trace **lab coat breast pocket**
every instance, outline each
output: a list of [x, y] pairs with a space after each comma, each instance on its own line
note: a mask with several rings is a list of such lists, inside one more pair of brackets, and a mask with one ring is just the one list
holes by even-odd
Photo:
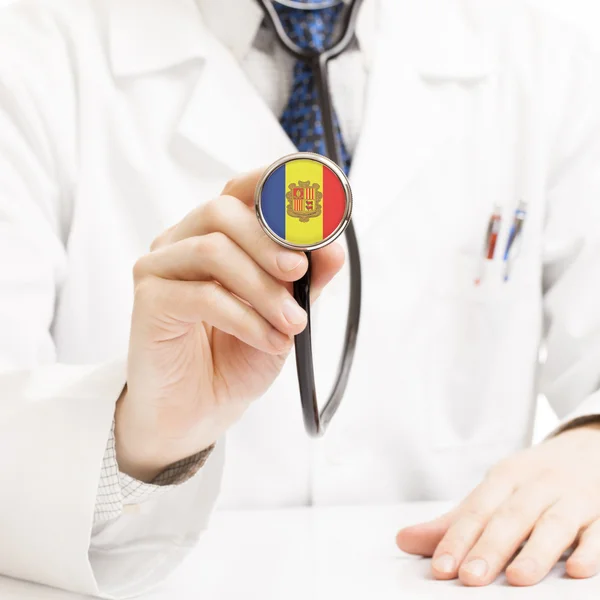
[[539, 280], [535, 263], [523, 256], [508, 281], [504, 281], [504, 266], [501, 260], [485, 262], [475, 256], [456, 252], [434, 267], [429, 280], [430, 292], [427, 296], [431, 318], [426, 329], [429, 363], [425, 386], [425, 401], [429, 412], [428, 423], [431, 444], [435, 449], [470, 448], [497, 446], [500, 453], [525, 443], [534, 407], [535, 376], [541, 327]]

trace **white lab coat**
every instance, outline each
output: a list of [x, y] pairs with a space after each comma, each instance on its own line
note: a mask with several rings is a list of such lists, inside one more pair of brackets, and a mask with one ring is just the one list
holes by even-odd
[[[600, 413], [600, 93], [598, 66], [573, 33], [509, 0], [383, 0], [376, 15], [377, 41], [372, 57], [363, 128], [351, 174], [363, 268], [363, 313], [354, 370], [345, 402], [324, 441], [310, 442], [303, 433], [293, 360], [266, 396], [255, 404], [229, 435], [221, 499], [223, 507], [376, 502], [457, 497], [477, 482], [491, 464], [530, 441], [541, 339], [546, 331], [548, 359], [539, 381], [561, 418]], [[200, 203], [213, 198], [233, 174], [266, 164], [294, 148], [227, 50], [205, 29], [191, 0], [56, 0], [21, 3], [0, 15], [0, 363], [5, 370], [0, 383], [0, 572], [85, 592], [121, 595], [147, 588], [174, 567], [204, 527], [219, 488], [223, 442], [196, 478], [96, 532], [88, 555], [99, 472], [117, 398], [122, 387], [132, 299], [131, 267], [156, 235]], [[335, 373], [344, 324], [348, 281], [344, 271], [319, 302], [315, 326], [317, 371], [324, 391]], [[495, 204], [503, 208], [504, 224], [497, 256], [500, 260], [514, 208], [522, 197], [529, 204], [521, 252], [509, 282], [503, 283], [501, 261], [487, 265], [482, 286], [475, 286], [487, 221]]]

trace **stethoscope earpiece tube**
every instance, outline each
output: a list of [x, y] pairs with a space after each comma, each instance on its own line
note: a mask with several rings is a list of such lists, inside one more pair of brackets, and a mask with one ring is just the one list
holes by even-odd
[[[307, 313], [308, 319], [306, 329], [295, 337], [295, 349], [300, 395], [305, 429], [311, 437], [322, 437], [341, 403], [347, 386], [354, 357], [361, 310], [361, 267], [357, 238], [351, 221], [352, 207], [352, 194], [346, 175], [339, 166], [342, 162], [334, 125], [334, 114], [328, 79], [327, 62], [347, 49], [354, 38], [357, 16], [362, 0], [354, 0], [346, 13], [341, 35], [336, 43], [324, 52], [316, 53], [299, 47], [288, 37], [270, 0], [259, 0], [283, 48], [296, 59], [305, 61], [310, 65], [316, 85], [323, 126], [327, 157], [310, 153], [298, 153], [280, 159], [267, 169], [257, 187], [255, 199], [257, 217], [269, 237], [286, 248], [305, 251], [308, 259], [308, 271], [293, 287], [294, 298]], [[343, 352], [333, 390], [321, 411], [317, 397], [313, 363], [310, 309], [310, 287], [312, 267], [311, 251], [322, 248], [335, 240], [345, 231], [350, 272], [350, 298]]]

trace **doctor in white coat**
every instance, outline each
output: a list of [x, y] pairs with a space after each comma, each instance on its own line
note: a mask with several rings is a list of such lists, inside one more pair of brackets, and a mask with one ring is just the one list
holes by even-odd
[[[540, 581], [565, 549], [578, 542], [566, 570], [573, 577], [590, 577], [600, 568], [600, 234], [600, 74], [596, 60], [568, 29], [511, 0], [366, 0], [359, 19], [356, 45], [331, 65], [333, 96], [344, 139], [353, 157], [351, 179], [364, 275], [364, 308], [355, 364], [345, 402], [323, 441], [310, 441], [303, 432], [293, 361], [284, 360], [307, 317], [292, 300], [288, 285], [307, 268], [303, 256], [277, 247], [261, 232], [250, 206], [260, 168], [295, 149], [277, 121], [289, 97], [293, 65], [262, 26], [261, 10], [250, 0], [25, 0], [0, 12], [0, 573], [78, 591], [117, 597], [141, 592], [167, 576], [197, 540], [220, 493], [221, 507], [272, 507], [466, 498], [449, 516], [399, 532], [398, 543], [406, 551], [433, 556], [434, 576], [484, 586], [506, 567], [510, 583], [523, 586]], [[340, 246], [330, 246], [315, 258], [315, 292], [325, 289], [316, 306], [316, 362], [323, 394], [336, 371], [349, 287]], [[565, 423], [556, 436], [529, 450], [536, 392], [544, 391]], [[528, 204], [519, 255], [506, 282], [502, 257], [514, 213], [521, 199]], [[495, 259], [482, 264], [482, 240], [495, 205], [504, 217]], [[512, 564], [511, 557], [526, 538], [528, 542]]]

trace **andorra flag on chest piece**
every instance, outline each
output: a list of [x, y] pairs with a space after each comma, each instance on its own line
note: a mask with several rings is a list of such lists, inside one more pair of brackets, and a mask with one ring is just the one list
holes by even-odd
[[352, 199], [350, 188], [345, 175], [341, 169], [331, 161], [318, 155], [306, 153], [298, 153], [282, 159], [273, 164], [266, 172], [257, 188], [256, 195], [256, 207], [258, 218], [269, 236], [284, 246], [307, 250], [315, 249], [324, 246], [339, 236], [348, 224], [351, 215]]

